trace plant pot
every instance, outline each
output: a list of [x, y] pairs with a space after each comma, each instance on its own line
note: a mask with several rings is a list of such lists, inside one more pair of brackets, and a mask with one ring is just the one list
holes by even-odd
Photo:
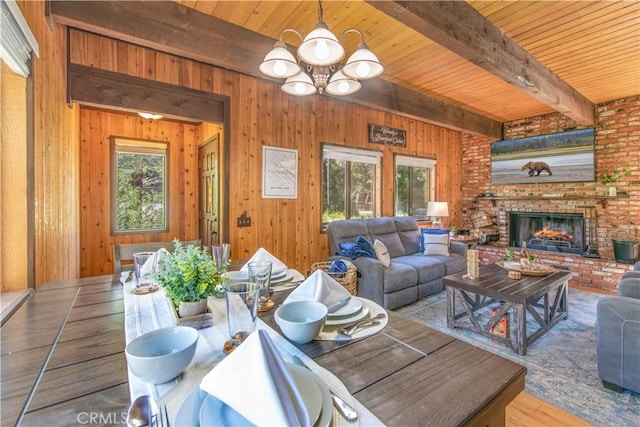
[[191, 302], [180, 302], [178, 308], [178, 313], [179, 317], [188, 317], [193, 316], [207, 312], [207, 298], [199, 301]]
[[615, 261], [622, 263], [630, 264], [634, 264], [635, 262], [640, 261], [640, 240], [621, 240], [613, 239], [613, 243], [614, 257]]
[[617, 195], [617, 188], [614, 186], [610, 186], [608, 189], [608, 195], [614, 197]]

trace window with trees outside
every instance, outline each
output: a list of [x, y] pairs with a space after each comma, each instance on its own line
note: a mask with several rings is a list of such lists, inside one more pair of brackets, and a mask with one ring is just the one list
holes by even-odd
[[111, 223], [112, 233], [116, 234], [120, 233], [168, 231], [168, 142], [127, 139], [118, 137], [111, 137], [112, 157], [111, 186]]
[[369, 218], [376, 217], [379, 210], [380, 174], [382, 152], [327, 145], [323, 145], [323, 203], [322, 218], [323, 228], [331, 221], [343, 219], [362, 218]]
[[432, 198], [434, 192], [435, 160], [431, 159], [396, 155], [395, 160], [395, 170], [396, 174], [395, 191], [395, 213], [399, 216], [414, 216], [417, 218], [426, 218], [427, 204]]

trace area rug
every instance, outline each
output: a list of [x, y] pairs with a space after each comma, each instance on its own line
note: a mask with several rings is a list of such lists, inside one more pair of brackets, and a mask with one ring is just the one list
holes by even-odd
[[596, 308], [597, 301], [604, 295], [570, 289], [568, 298], [569, 318], [560, 322], [528, 348], [526, 356], [519, 356], [512, 350], [487, 338], [463, 329], [450, 330], [446, 326], [446, 292], [441, 292], [395, 310], [399, 314], [408, 317], [449, 335], [516, 362], [527, 367], [525, 391], [549, 403], [575, 415], [596, 426], [623, 426], [636, 427], [640, 426], [640, 395], [627, 390], [619, 393], [605, 389], [597, 375], [596, 338], [595, 330]]

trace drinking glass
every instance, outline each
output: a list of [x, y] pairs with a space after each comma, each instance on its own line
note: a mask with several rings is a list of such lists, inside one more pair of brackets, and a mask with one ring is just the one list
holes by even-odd
[[242, 343], [256, 328], [258, 305], [260, 290], [259, 286], [254, 283], [244, 282], [230, 284], [225, 287], [225, 293], [227, 309], [227, 316], [231, 346], [236, 347]]
[[[212, 245], [211, 249], [212, 253], [212, 257], [219, 271], [229, 262], [230, 258], [230, 244], [226, 243], [220, 244]], [[226, 271], [228, 267], [224, 267], [224, 271]]]
[[137, 287], [142, 287], [154, 285], [154, 278], [153, 276], [156, 271], [156, 252], [140, 252], [133, 254], [134, 268], [134, 273]]
[[271, 278], [272, 262], [264, 261], [248, 262], [248, 272], [249, 282], [257, 284], [260, 288], [260, 292], [259, 311], [265, 311], [273, 307], [273, 301], [270, 300], [270, 282]]

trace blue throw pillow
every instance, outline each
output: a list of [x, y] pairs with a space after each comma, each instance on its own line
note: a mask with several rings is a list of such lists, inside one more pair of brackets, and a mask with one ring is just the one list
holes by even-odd
[[450, 229], [446, 228], [421, 228], [420, 248], [420, 252], [424, 252], [425, 247], [424, 246], [424, 237], [422, 237], [426, 234], [431, 235], [438, 235], [449, 234]]
[[368, 239], [362, 236], [358, 236], [357, 240], [356, 238], [356, 243], [360, 248], [363, 252], [367, 254], [366, 256], [372, 258], [376, 258], [376, 254], [372, 244]]

